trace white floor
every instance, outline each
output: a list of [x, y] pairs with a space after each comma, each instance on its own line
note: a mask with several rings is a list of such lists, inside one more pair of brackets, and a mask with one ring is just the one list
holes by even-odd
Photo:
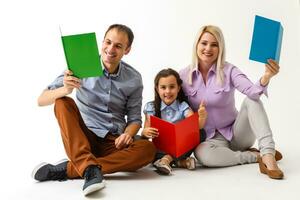
[[[276, 148], [281, 151], [284, 157], [278, 164], [285, 173], [285, 180], [273, 180], [260, 173], [258, 168], [258, 164], [252, 164], [223, 168], [198, 168], [194, 171], [190, 171], [182, 169], [174, 169], [172, 176], [159, 176], [150, 165], [141, 169], [135, 173], [118, 173], [105, 176], [106, 182], [106, 187], [102, 190], [87, 198], [90, 199], [127, 200], [162, 200], [166, 199], [177, 200], [188, 200], [192, 199], [209, 200], [227, 199], [234, 200], [258, 200], [262, 199], [271, 200], [300, 200], [300, 151], [299, 147], [300, 135], [298, 129], [297, 117], [296, 112], [290, 118], [282, 117], [290, 115], [279, 115], [275, 111], [271, 110], [270, 118], [274, 132], [274, 138], [276, 142]], [[79, 199], [85, 199], [82, 192], [83, 180], [73, 180], [62, 182], [53, 181], [49, 182], [38, 183], [31, 178], [31, 170], [40, 162], [45, 161], [53, 163], [63, 158], [66, 158], [58, 127], [54, 118], [52, 109], [46, 108], [26, 108], [33, 111], [30, 117], [25, 119], [21, 126], [15, 126], [12, 124], [4, 124], [8, 127], [1, 132], [2, 136], [0, 148], [1, 156], [1, 162], [0, 167], [2, 184], [0, 188], [0, 199], [51, 200], [70, 199], [74, 200]]]
[[[102, 190], [88, 197], [88, 199], [132, 200], [149, 199], [170, 199], [174, 200], [203, 199], [207, 199], [211, 200], [218, 199], [244, 199], [242, 200], [276, 199], [281, 200], [286, 199], [291, 200], [300, 198], [300, 192], [299, 187], [300, 183], [299, 164], [299, 156], [295, 154], [283, 152], [285, 157], [280, 163], [280, 167], [284, 170], [286, 176], [284, 180], [273, 180], [264, 175], [260, 174], [257, 164], [212, 169], [204, 168], [198, 168], [194, 171], [190, 171], [183, 169], [174, 169], [172, 176], [159, 176], [150, 165], [134, 173], [118, 173], [105, 176], [106, 182], [106, 187]], [[30, 170], [25, 173], [20, 170], [11, 175], [9, 173], [14, 172], [12, 170], [3, 175], [7, 177], [11, 177], [2, 182], [5, 184], [4, 199], [29, 199], [33, 200], [62, 199], [85, 199], [81, 189], [84, 180], [72, 180], [61, 182], [53, 181], [40, 183], [36, 182], [30, 178]], [[17, 179], [17, 174], [20, 174], [21, 178]], [[17, 169], [16, 165], [13, 169]], [[31, 167], [27, 165], [28, 169]]]

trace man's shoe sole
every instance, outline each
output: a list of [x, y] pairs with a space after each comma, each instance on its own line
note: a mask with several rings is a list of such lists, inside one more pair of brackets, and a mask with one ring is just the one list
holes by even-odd
[[92, 193], [100, 190], [104, 188], [105, 186], [105, 180], [104, 180], [100, 183], [96, 183], [92, 185], [91, 185], [83, 190], [84, 195], [86, 196]]
[[[31, 177], [36, 180], [38, 181], [40, 180], [35, 179], [35, 176], [38, 170], [44, 166], [50, 163], [43, 162], [41, 163], [34, 168], [31, 174]], [[57, 165], [62, 163], [68, 161], [67, 159], [63, 159], [59, 161], [53, 164], [53, 165]]]

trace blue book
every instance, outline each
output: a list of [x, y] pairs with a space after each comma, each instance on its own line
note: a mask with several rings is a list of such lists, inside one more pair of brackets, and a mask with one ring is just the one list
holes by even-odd
[[257, 62], [267, 63], [267, 59], [271, 58], [279, 63], [281, 47], [283, 31], [283, 28], [280, 22], [276, 21], [256, 15], [255, 18], [253, 33], [250, 53], [249, 58], [250, 60], [259, 61]]

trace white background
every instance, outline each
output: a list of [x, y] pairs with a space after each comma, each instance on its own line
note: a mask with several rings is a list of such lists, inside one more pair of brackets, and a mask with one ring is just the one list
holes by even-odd
[[[41, 161], [53, 162], [65, 157], [63, 146], [60, 138], [59, 129], [53, 113], [53, 106], [37, 107], [37, 98], [43, 89], [59, 75], [66, 67], [60, 36], [59, 25], [64, 35], [89, 32], [96, 32], [99, 48], [105, 31], [110, 24], [117, 23], [123, 23], [132, 28], [135, 38], [131, 52], [124, 59], [142, 74], [144, 82], [144, 95], [143, 104], [153, 99], [153, 78], [161, 68], [171, 67], [177, 70], [181, 69], [190, 63], [193, 40], [200, 26], [211, 24], [219, 26], [223, 31], [225, 37], [227, 54], [227, 60], [237, 66], [248, 75], [253, 82], [257, 81], [264, 72], [264, 64], [248, 60], [254, 17], [257, 14], [282, 22], [284, 30], [280, 63], [280, 73], [271, 82], [268, 90], [270, 98], [262, 97], [266, 109], [270, 120], [277, 146], [283, 153], [286, 159], [283, 164], [287, 178], [286, 183], [290, 184], [291, 189], [295, 187], [293, 176], [300, 178], [299, 146], [300, 80], [300, 67], [299, 63], [300, 49], [300, 1], [296, 0], [228, 0], [224, 1], [210, 0], [153, 0], [145, 1], [137, 0], [97, 1], [29, 0], [25, 1], [11, 0], [6, 2], [0, 1], [0, 64], [1, 74], [0, 123], [1, 143], [0, 147], [1, 157], [1, 176], [5, 187], [1, 186], [4, 196], [9, 193], [11, 198], [25, 196], [30, 199], [39, 197], [26, 193], [29, 186], [33, 192], [37, 186], [32, 181], [29, 176], [33, 167]], [[237, 108], [244, 97], [237, 93]], [[297, 190], [293, 190], [289, 195], [295, 195]]]

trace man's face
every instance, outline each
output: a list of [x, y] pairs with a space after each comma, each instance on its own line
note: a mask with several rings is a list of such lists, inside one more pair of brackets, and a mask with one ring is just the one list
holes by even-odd
[[106, 68], [110, 73], [114, 73], [116, 70], [120, 61], [123, 56], [124, 55], [128, 54], [130, 50], [130, 47], [128, 47], [128, 38], [126, 33], [119, 31], [115, 29], [111, 29], [106, 35], [103, 41], [102, 45], [101, 54], [103, 62]]

